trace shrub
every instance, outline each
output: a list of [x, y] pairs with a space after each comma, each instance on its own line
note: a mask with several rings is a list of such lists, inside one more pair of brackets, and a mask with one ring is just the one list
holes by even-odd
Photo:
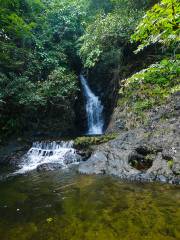
[[179, 67], [180, 61], [178, 60], [165, 59], [158, 63], [152, 65], [148, 68], [141, 71], [135, 74], [131, 77], [123, 81], [123, 86], [120, 90], [120, 96], [119, 105], [129, 106], [131, 110], [135, 112], [145, 111], [153, 107], [153, 106], [162, 104], [170, 95], [172, 93], [179, 91], [180, 83], [179, 75], [180, 73], [180, 69]]

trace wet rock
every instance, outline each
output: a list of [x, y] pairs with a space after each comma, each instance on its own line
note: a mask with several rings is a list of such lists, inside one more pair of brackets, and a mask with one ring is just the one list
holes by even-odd
[[67, 165], [71, 164], [75, 162], [80, 162], [82, 158], [81, 157], [81, 156], [73, 151], [71, 151], [67, 152], [64, 156], [64, 163]]
[[143, 174], [141, 174], [141, 181], [146, 182], [151, 182], [155, 180], [156, 176], [152, 175], [154, 174], [148, 174], [147, 172]]
[[175, 155], [174, 156], [173, 164], [172, 169], [173, 173], [177, 176], [178, 174], [180, 177], [180, 150], [179, 147], [176, 151]]
[[175, 104], [174, 109], [176, 110], [180, 110], [180, 102], [178, 100]]
[[93, 152], [89, 149], [86, 149], [82, 150], [77, 150], [77, 154], [79, 155], [80, 161], [86, 161], [89, 157], [90, 159], [90, 157], [92, 153]]
[[156, 180], [161, 182], [164, 183], [168, 182], [168, 180], [164, 175], [160, 175], [156, 177]]
[[58, 170], [63, 168], [63, 165], [62, 165], [58, 163], [45, 163], [43, 164], [42, 164], [37, 167], [37, 171], [40, 172], [49, 171]]
[[106, 154], [100, 151], [97, 151], [85, 162], [80, 163], [79, 167], [79, 171], [80, 173], [89, 174], [104, 174], [106, 173], [106, 169], [107, 159]]
[[180, 177], [177, 177], [173, 178], [171, 183], [174, 184], [175, 184], [179, 185], [180, 183]]

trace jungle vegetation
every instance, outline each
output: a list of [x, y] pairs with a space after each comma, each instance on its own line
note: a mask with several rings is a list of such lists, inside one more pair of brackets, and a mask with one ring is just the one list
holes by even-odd
[[[179, 33], [180, 4], [178, 0], [163, 0], [159, 1], [151, 0], [60, 0], [0, 0], [0, 138], [16, 135], [44, 126], [61, 125], [62, 130], [73, 127], [75, 117], [74, 106], [80, 90], [78, 76], [82, 68], [91, 69], [96, 68], [101, 61], [108, 70], [111, 65], [116, 66], [117, 62], [126, 69], [126, 58], [131, 51], [135, 59], [137, 54], [141, 54], [140, 61], [144, 61], [142, 53], [150, 49], [156, 49], [156, 55], [153, 59], [155, 65], [147, 64], [146, 71], [141, 72], [124, 82], [124, 86], [128, 84], [128, 88], [124, 95], [127, 99], [128, 93], [133, 94], [131, 90], [136, 82], [137, 88], [145, 82], [145, 102], [139, 102], [143, 97], [139, 94], [133, 108], [137, 111], [143, 110], [151, 106], [158, 101], [158, 94], [163, 98], [174, 89], [178, 89], [179, 61]], [[145, 52], [144, 58], [148, 57]], [[149, 93], [152, 88], [153, 94]]]

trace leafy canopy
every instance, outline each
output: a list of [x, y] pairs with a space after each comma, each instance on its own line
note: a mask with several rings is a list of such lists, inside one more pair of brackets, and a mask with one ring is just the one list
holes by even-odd
[[113, 7], [110, 12], [106, 14], [104, 11], [100, 11], [96, 16], [94, 20], [89, 24], [87, 26], [85, 30], [85, 34], [80, 38], [81, 49], [80, 47], [79, 53], [83, 61], [85, 67], [90, 68], [94, 67], [97, 62], [102, 58], [103, 54], [107, 52], [114, 51], [114, 49], [118, 49], [125, 45], [129, 42], [130, 37], [134, 30], [137, 25], [138, 21], [143, 15], [144, 11], [144, 5], [147, 6], [147, 1], [134, 1], [110, 0]]

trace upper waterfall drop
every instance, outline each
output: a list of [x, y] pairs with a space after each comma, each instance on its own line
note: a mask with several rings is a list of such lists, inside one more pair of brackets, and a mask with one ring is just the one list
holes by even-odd
[[86, 111], [87, 117], [88, 129], [87, 134], [90, 135], [94, 135], [103, 134], [104, 121], [103, 114], [103, 107], [101, 102], [98, 96], [95, 95], [91, 90], [88, 84], [88, 82], [86, 78], [82, 75], [80, 75], [80, 79], [82, 86], [83, 92], [86, 102]]

